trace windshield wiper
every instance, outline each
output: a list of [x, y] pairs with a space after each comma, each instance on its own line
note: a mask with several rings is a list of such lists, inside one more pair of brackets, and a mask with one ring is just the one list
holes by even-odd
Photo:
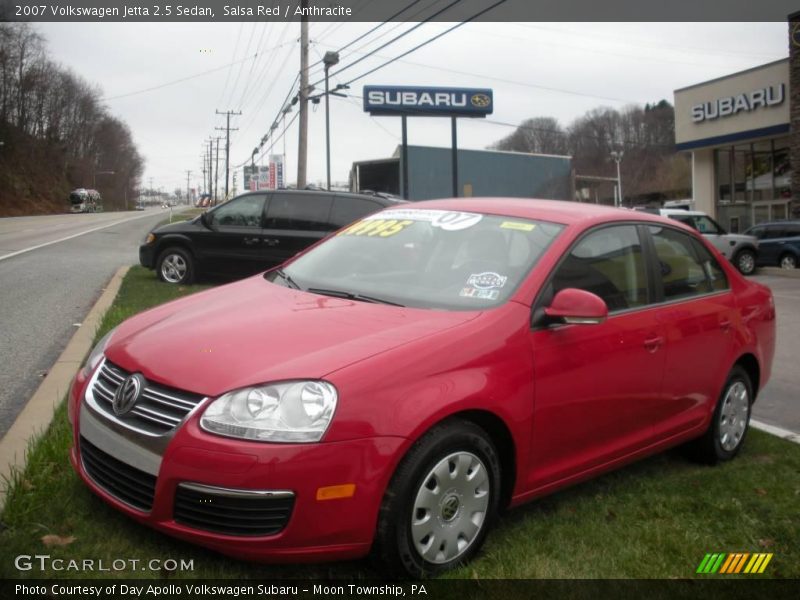
[[306, 291], [313, 293], [347, 299], [373, 303], [377, 303], [401, 307], [405, 306], [399, 303], [372, 296], [354, 293], [341, 290], [336, 290], [317, 288], [308, 288]]
[[288, 287], [295, 289], [303, 289], [287, 274], [286, 274], [282, 268], [274, 270], [274, 273], [282, 278], [286, 283]]

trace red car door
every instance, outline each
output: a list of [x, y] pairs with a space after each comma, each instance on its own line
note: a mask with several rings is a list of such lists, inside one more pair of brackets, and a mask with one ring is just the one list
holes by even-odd
[[723, 269], [707, 248], [690, 234], [670, 227], [649, 226], [648, 229], [659, 265], [656, 289], [662, 303], [658, 314], [660, 323], [664, 326], [667, 341], [663, 401], [653, 411], [654, 433], [659, 438], [666, 439], [697, 427], [707, 420], [733, 362], [736, 305]]
[[536, 316], [559, 289], [576, 288], [595, 293], [608, 304], [609, 317], [604, 323], [593, 325], [535, 325], [530, 336], [534, 362], [535, 402], [529, 487], [538, 488], [624, 456], [652, 442], [652, 409], [662, 402], [661, 393], [665, 360], [664, 329], [658, 318], [659, 311], [649, 303], [652, 293], [640, 237], [640, 228], [634, 225], [603, 226], [583, 237], [556, 269], [547, 287], [537, 303]]

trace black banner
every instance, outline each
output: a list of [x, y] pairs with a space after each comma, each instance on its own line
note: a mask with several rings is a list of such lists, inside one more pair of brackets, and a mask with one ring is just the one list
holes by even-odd
[[0, 20], [9, 21], [59, 22], [172, 22], [289, 21], [298, 20], [304, 15], [312, 21], [365, 22], [401, 21], [408, 22], [459, 22], [471, 20], [487, 22], [555, 21], [785, 21], [789, 14], [797, 10], [797, 0], [703, 0], [672, 0], [668, 2], [653, 2], [637, 0], [492, 0], [261, 0], [255, 3], [238, 0], [126, 0], [0, 0]]

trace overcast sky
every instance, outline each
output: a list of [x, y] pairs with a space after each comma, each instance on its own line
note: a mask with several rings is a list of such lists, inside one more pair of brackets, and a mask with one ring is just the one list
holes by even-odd
[[[588, 110], [601, 106], [621, 107], [666, 99], [673, 103], [673, 90], [788, 56], [787, 23], [469, 23], [354, 84], [349, 93], [360, 96], [364, 84], [490, 87], [494, 89], [495, 111], [487, 121], [462, 119], [459, 123], [459, 146], [481, 149], [514, 130], [498, 123], [515, 124], [534, 116], [553, 116], [565, 126]], [[276, 115], [299, 69], [299, 23], [202, 23], [198, 24], [92, 23], [45, 23], [35, 25], [48, 41], [50, 56], [100, 88], [110, 112], [127, 123], [146, 162], [144, 182], [169, 191], [186, 186], [186, 170], [192, 169], [192, 186], [199, 185], [203, 142], [224, 124], [224, 117], [215, 115], [215, 109], [241, 111], [243, 116], [232, 118], [231, 165], [245, 163]], [[360, 99], [331, 98], [333, 181], [346, 181], [353, 161], [389, 157], [401, 139], [399, 118], [372, 118], [362, 111]], [[332, 68], [332, 85], [347, 81], [453, 25], [431, 22], [337, 76]], [[368, 23], [311, 23], [311, 63], [329, 50], [338, 49], [376, 25]], [[325, 181], [324, 109], [321, 103], [309, 119], [309, 181]], [[409, 120], [409, 144], [450, 146], [449, 120], [417, 118]], [[409, 28], [409, 24], [388, 23], [342, 53], [340, 69]], [[297, 123], [286, 134], [289, 183], [297, 178]], [[118, 97], [215, 69], [210, 73], [150, 91]], [[311, 72], [312, 83], [322, 75], [319, 65]], [[283, 153], [283, 139], [273, 152]]]

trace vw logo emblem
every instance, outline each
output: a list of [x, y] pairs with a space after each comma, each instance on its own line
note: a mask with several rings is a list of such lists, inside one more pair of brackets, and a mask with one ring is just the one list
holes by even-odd
[[455, 517], [458, 512], [459, 506], [459, 501], [458, 497], [454, 495], [449, 495], [444, 501], [441, 506], [441, 516], [444, 521], [451, 521]]
[[112, 406], [114, 413], [118, 416], [122, 416], [131, 411], [139, 399], [144, 388], [145, 379], [139, 374], [131, 374], [121, 384], [115, 392]]

